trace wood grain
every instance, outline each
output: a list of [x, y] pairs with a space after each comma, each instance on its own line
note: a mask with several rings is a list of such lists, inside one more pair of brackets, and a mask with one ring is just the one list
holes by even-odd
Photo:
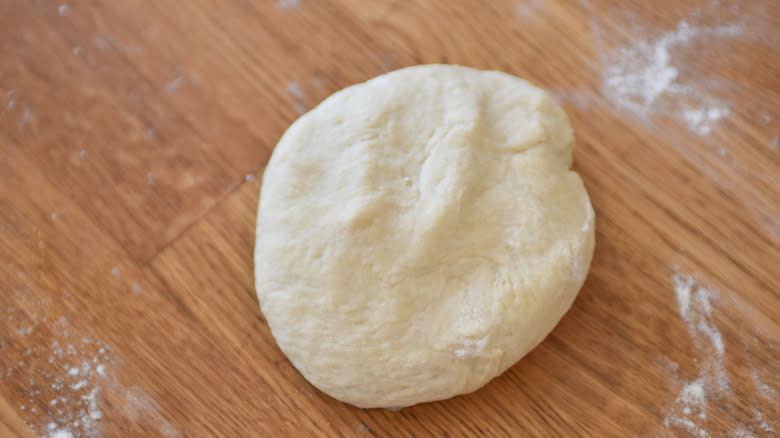
[[[774, 436], [780, 428], [780, 154], [777, 144], [780, 133], [780, 5], [770, 0], [753, 2], [686, 0], [651, 2], [576, 1], [418, 2], [334, 0], [147, 2], [8, 0], [0, 3], [0, 436], [49, 436], [64, 429], [76, 436], [134, 437], [337, 436], [692, 436], [700, 430], [711, 436]], [[545, 88], [562, 102], [576, 131], [575, 169], [581, 174], [597, 212], [597, 246], [590, 275], [575, 304], [547, 340], [514, 367], [474, 394], [396, 411], [357, 409], [334, 400], [309, 385], [278, 349], [258, 308], [253, 286], [252, 262], [255, 212], [263, 170], [279, 137], [298, 115], [341, 88], [403, 66], [440, 62], [503, 70]], [[651, 111], [632, 111], [607, 92], [606, 76], [618, 53], [679, 29], [683, 21], [700, 30], [732, 25], [739, 31], [730, 36], [693, 38], [670, 49], [678, 83], [693, 84], [686, 96], [661, 96]], [[711, 311], [703, 321], [723, 339], [722, 355], [681, 317], [672, 277], [687, 274], [711, 295]], [[726, 378], [725, 388], [707, 392], [705, 418], [683, 414], [679, 398], [688, 384], [715, 376]], [[680, 115], [686, 106], [717, 104], [729, 109], [705, 136], [697, 134]], [[695, 429], [673, 419], [692, 418]]]

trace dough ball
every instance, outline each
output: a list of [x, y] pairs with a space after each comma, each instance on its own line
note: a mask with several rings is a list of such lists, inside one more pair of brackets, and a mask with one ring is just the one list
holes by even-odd
[[280, 347], [306, 379], [326, 394], [360, 407], [402, 407], [473, 392], [510, 367], [546, 337], [570, 306], [586, 277], [594, 247], [594, 214], [581, 178], [571, 170], [573, 133], [565, 113], [543, 91], [518, 78], [502, 73], [455, 66], [429, 65], [399, 70], [337, 92], [294, 123], [281, 138], [265, 171], [259, 208], [255, 254], [256, 286], [261, 308]]

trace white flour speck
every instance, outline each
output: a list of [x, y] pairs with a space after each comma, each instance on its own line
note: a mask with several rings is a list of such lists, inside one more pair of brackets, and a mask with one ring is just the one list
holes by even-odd
[[27, 125], [27, 124], [32, 118], [32, 113], [26, 105], [24, 105], [24, 108], [22, 114], [19, 118], [17, 124], [17, 125], [20, 129]]
[[289, 82], [286, 89], [287, 93], [295, 99], [294, 109], [299, 115], [304, 113], [306, 110], [305, 97], [303, 89], [299, 82]]
[[60, 16], [65, 16], [69, 14], [69, 6], [65, 5], [61, 5], [60, 7], [59, 5], [58, 11]]
[[698, 426], [692, 421], [686, 418], [668, 417], [664, 419], [664, 423], [665, 427], [669, 428], [674, 427], [679, 427], [686, 430], [694, 436], [705, 437], [709, 436], [706, 431], [702, 429]]
[[766, 420], [761, 412], [757, 411], [754, 416], [754, 421], [762, 431], [767, 432], [774, 432], [775, 430]]
[[183, 81], [183, 76], [179, 76], [167, 84], [166, 83], [165, 89], [168, 94], [173, 94], [181, 85]]
[[687, 322], [689, 321], [688, 314], [688, 310], [690, 306], [691, 294], [691, 290], [695, 282], [692, 277], [679, 274], [676, 274], [673, 278], [675, 292], [681, 317]]
[[729, 114], [729, 108], [724, 106], [724, 107], [697, 108], [687, 109], [683, 110], [683, 118], [691, 131], [701, 135], [709, 134], [714, 124], [715, 123]]
[[154, 175], [152, 172], [148, 172], [146, 176], [146, 183], [148, 184], [152, 184], [154, 180]]
[[245, 180], [248, 181], [252, 181], [254, 178], [255, 177], [251, 174], [247, 174], [245, 177]]
[[519, 18], [525, 18], [533, 16], [537, 13], [540, 9], [545, 7], [544, 1], [540, 0], [527, 0], [515, 7], [515, 16]]
[[677, 401], [683, 406], [683, 410], [686, 415], [696, 414], [700, 419], [706, 419], [706, 399], [704, 387], [704, 382], [701, 380], [697, 380], [684, 386], [679, 396]]
[[47, 437], [50, 438], [74, 438], [74, 436], [69, 430], [65, 429], [61, 429], [53, 432]]
[[148, 396], [144, 391], [137, 387], [133, 387], [125, 392], [124, 396], [125, 404], [123, 408], [128, 418], [132, 421], [140, 417], [146, 417], [153, 421], [164, 436], [178, 436], [178, 431], [160, 414], [159, 409], [155, 401]]
[[121, 273], [120, 268], [115, 266], [116, 267], [113, 267], [111, 272], [114, 277], [119, 278], [121, 277]]
[[79, 157], [83, 158], [86, 157], [87, 153], [87, 151], [85, 150], [81, 150], [79, 153]]
[[729, 105], [698, 93], [693, 84], [680, 82], [678, 66], [672, 63], [670, 49], [686, 45], [693, 39], [735, 36], [741, 34], [740, 26], [732, 25], [699, 28], [690, 26], [686, 21], [682, 21], [675, 30], [669, 31], [652, 41], [638, 40], [607, 55], [602, 80], [602, 92], [615, 104], [630, 111], [640, 118], [646, 119], [656, 114], [670, 112], [682, 118], [689, 130], [700, 135], [706, 135], [710, 133], [715, 124], [729, 114]]
[[288, 83], [286, 90], [288, 94], [289, 94], [294, 98], [300, 100], [304, 98], [304, 93], [300, 83], [296, 82]]
[[780, 140], [777, 136], [770, 141], [770, 147], [774, 149], [776, 149], [777, 148], [779, 143], [780, 143]]
[[276, 5], [278, 9], [297, 9], [300, 5], [300, 0], [278, 0]]
[[730, 434], [729, 436], [735, 438], [755, 438], [755, 435], [754, 435], [747, 429], [743, 426], [740, 426], [737, 430]]
[[137, 294], [140, 293], [141, 293], [142, 289], [140, 285], [136, 282], [133, 282], [132, 285], [132, 292]]
[[711, 291], [701, 286], [694, 291], [695, 281], [693, 277], [684, 274], [676, 273], [673, 278], [674, 289], [678, 304], [679, 311], [682, 318], [689, 327], [693, 336], [704, 335], [708, 338], [711, 344], [718, 356], [722, 356], [725, 350], [720, 332], [711, 320], [712, 307], [710, 301]]
[[131, 55], [140, 55], [145, 52], [143, 48], [134, 45], [128, 44], [114, 37], [107, 35], [96, 35], [94, 41], [95, 47], [102, 50], [116, 50]]
[[82, 48], [77, 46], [75, 47], [74, 47], [72, 51], [75, 56], [79, 56], [81, 54], [82, 50]]
[[[46, 335], [52, 337], [44, 349], [36, 347], [23, 352], [15, 353], [17, 358], [25, 358], [13, 367], [13, 378], [25, 388], [22, 396], [26, 398], [19, 408], [24, 420], [36, 436], [64, 438], [89, 437], [99, 436], [100, 426], [98, 419], [102, 417], [99, 395], [101, 388], [97, 383], [99, 373], [95, 371], [95, 366], [106, 364], [114, 356], [106, 345], [83, 336], [76, 336], [69, 333], [67, 319], [63, 316], [54, 317], [46, 309], [50, 300], [25, 298], [30, 317], [35, 324], [44, 323], [49, 319], [56, 322], [49, 324], [52, 332]], [[11, 359], [16, 363], [19, 359], [3, 357], [6, 363]], [[4, 369], [0, 379], [6, 374]]]

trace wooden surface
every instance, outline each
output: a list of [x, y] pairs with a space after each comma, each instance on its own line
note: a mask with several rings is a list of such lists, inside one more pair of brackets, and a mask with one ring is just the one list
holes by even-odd
[[[776, 1], [461, 1], [414, 2], [346, 0], [153, 2], [2, 0], [0, 4], [0, 435], [129, 437], [368, 436], [774, 436], [780, 432], [780, 189], [780, 8]], [[422, 63], [453, 63], [513, 73], [551, 91], [568, 112], [577, 136], [575, 159], [597, 213], [597, 246], [589, 278], [572, 308], [547, 340], [513, 368], [474, 394], [395, 411], [357, 409], [324, 396], [305, 381], [278, 349], [259, 310], [253, 288], [252, 259], [255, 213], [262, 172], [276, 142], [296, 116], [339, 89], [396, 68]], [[612, 80], [633, 55], [659, 56], [654, 44], [666, 44], [677, 84], [649, 100], [629, 101]], [[682, 303], [685, 281], [695, 281], [689, 309]], [[691, 107], [714, 120], [691, 119]]]

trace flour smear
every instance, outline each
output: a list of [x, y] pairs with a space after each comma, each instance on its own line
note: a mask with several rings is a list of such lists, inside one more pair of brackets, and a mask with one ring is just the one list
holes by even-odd
[[[685, 432], [692, 436], [705, 438], [713, 435], [707, 429], [708, 412], [717, 400], [719, 407], [731, 410], [735, 407], [736, 395], [725, 365], [726, 346], [720, 331], [713, 318], [714, 307], [713, 303], [717, 298], [716, 292], [698, 283], [693, 276], [677, 272], [671, 277], [679, 314], [693, 341], [694, 351], [689, 352], [693, 357], [697, 367], [697, 374], [695, 378], [681, 381], [681, 387], [673, 403], [665, 409], [664, 427], [674, 433]], [[752, 437], [754, 431], [773, 432], [774, 428], [763, 412], [756, 405], [753, 418], [748, 424], [740, 424], [736, 429], [729, 432], [730, 436]], [[767, 399], [776, 393], [772, 387], [761, 381], [755, 369], [749, 364], [756, 394]], [[666, 368], [672, 369], [676, 379], [679, 365], [667, 359]]]
[[656, 115], [668, 115], [684, 121], [689, 130], [699, 135], [706, 135], [710, 133], [717, 122], [728, 116], [730, 111], [730, 104], [703, 93], [696, 85], [695, 80], [682, 81], [680, 77], [680, 65], [676, 64], [673, 49], [686, 46], [695, 39], [709, 40], [711, 44], [718, 44], [719, 40], [741, 35], [741, 27], [733, 24], [714, 27], [694, 27], [684, 20], [679, 23], [676, 29], [663, 33], [655, 39], [649, 40], [640, 39], [605, 55], [602, 73], [602, 93], [617, 105], [643, 119], [648, 119]]

